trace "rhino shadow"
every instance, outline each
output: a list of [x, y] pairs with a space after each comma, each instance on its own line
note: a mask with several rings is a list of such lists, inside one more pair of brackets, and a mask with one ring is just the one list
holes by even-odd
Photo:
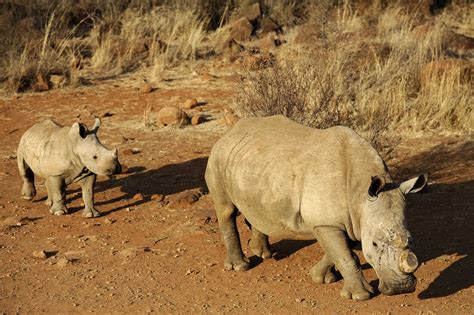
[[[94, 191], [96, 193], [103, 192], [118, 187], [123, 194], [114, 198], [95, 202], [95, 204], [101, 212], [103, 216], [118, 211], [131, 207], [138, 206], [152, 201], [153, 194], [169, 195], [196, 188], [207, 188], [204, 178], [208, 157], [193, 159], [179, 163], [166, 165], [156, 169], [148, 169], [140, 166], [130, 168], [127, 173], [108, 180], [97, 182]], [[68, 190], [67, 203], [83, 197], [80, 195], [81, 188]], [[114, 208], [110, 210], [101, 211], [100, 207], [101, 205], [117, 203], [123, 201], [127, 201], [127, 203]], [[82, 207], [71, 207], [68, 212], [72, 213], [82, 210]], [[132, 199], [137, 193], [141, 193], [144, 198], [137, 200]]]
[[[431, 181], [443, 180], [450, 183], [435, 183], [428, 186], [425, 193], [407, 196], [407, 223], [414, 240], [414, 250], [421, 264], [420, 269], [424, 268], [424, 262], [436, 260], [446, 266], [428, 287], [417, 296], [421, 299], [427, 299], [448, 296], [474, 285], [474, 275], [471, 270], [474, 265], [474, 180], [472, 180], [474, 173], [474, 141], [467, 141], [463, 143], [448, 143], [433, 147], [429, 152], [425, 152], [404, 161], [396, 167], [395, 178], [409, 178], [408, 174], [414, 175], [423, 172], [429, 173]], [[452, 263], [453, 254], [458, 260]]]

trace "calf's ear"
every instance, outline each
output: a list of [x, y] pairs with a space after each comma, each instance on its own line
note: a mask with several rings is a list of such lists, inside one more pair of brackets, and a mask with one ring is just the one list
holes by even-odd
[[420, 191], [425, 187], [426, 187], [428, 179], [428, 175], [426, 174], [421, 174], [420, 176], [413, 178], [403, 182], [400, 184], [400, 188], [403, 194], [412, 193], [416, 193]]

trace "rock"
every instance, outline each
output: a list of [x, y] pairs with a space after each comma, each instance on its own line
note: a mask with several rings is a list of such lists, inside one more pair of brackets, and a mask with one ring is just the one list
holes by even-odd
[[447, 54], [457, 58], [474, 58], [474, 38], [463, 35], [447, 29], [443, 35], [443, 40], [442, 45], [443, 49], [447, 52]]
[[240, 118], [231, 111], [227, 109], [224, 109], [224, 119], [225, 125], [229, 126], [229, 127], [234, 125], [239, 119]]
[[224, 42], [224, 49], [228, 54], [235, 55], [240, 53], [246, 50], [244, 46], [240, 44], [234, 39], [231, 37], [230, 36], [228, 40]]
[[[127, 155], [133, 155], [137, 154], [141, 152], [141, 149], [137, 148], [127, 148], [122, 151], [122, 154]], [[122, 167], [122, 171], [123, 173], [123, 169]]]
[[138, 201], [144, 200], [144, 197], [142, 193], [138, 193], [134, 195], [132, 199]]
[[66, 83], [66, 76], [62, 75], [51, 75], [49, 79], [49, 80], [51, 84], [52, 88], [59, 88], [63, 87]]
[[203, 121], [204, 123], [204, 117], [200, 115], [194, 115], [191, 120], [191, 125], [197, 125], [202, 123]]
[[258, 32], [261, 35], [265, 35], [272, 32], [278, 33], [276, 34], [282, 33], [282, 27], [279, 25], [272, 19], [268, 17], [263, 17], [261, 20], [260, 24], [260, 28]]
[[245, 17], [242, 17], [234, 22], [231, 28], [230, 37], [228, 38], [238, 41], [246, 41], [250, 40], [253, 31], [253, 27], [249, 20]]
[[144, 94], [147, 94], [153, 91], [153, 87], [149, 84], [145, 84], [140, 88], [140, 92]]
[[208, 73], [206, 73], [200, 76], [201, 80], [206, 81], [211, 81], [215, 79], [216, 77]]
[[157, 201], [160, 202], [164, 200], [165, 196], [161, 194], [154, 194], [151, 196], [151, 200]]
[[182, 108], [187, 109], [191, 109], [197, 106], [198, 104], [198, 103], [197, 99], [193, 98], [189, 99], [188, 99], [183, 103]]
[[128, 173], [129, 169], [128, 166], [127, 166], [123, 164], [121, 165], [122, 167], [122, 174], [124, 174]]
[[48, 81], [45, 75], [41, 73], [39, 73], [36, 78], [36, 80], [32, 87], [35, 92], [41, 92], [48, 91], [50, 88], [48, 82]]
[[245, 8], [239, 15], [240, 17], [244, 17], [249, 20], [247, 21], [253, 22], [258, 19], [261, 15], [261, 10], [260, 5], [258, 2]]
[[46, 259], [47, 257], [47, 255], [45, 251], [43, 250], [37, 250], [39, 251], [34, 251], [33, 253], [33, 257], [35, 257], [41, 259]]
[[66, 267], [67, 265], [71, 264], [71, 260], [67, 258], [61, 258], [61, 260], [60, 258], [56, 264], [58, 266], [62, 268]]
[[115, 220], [114, 220], [107, 218], [104, 220], [104, 224], [110, 224], [108, 225], [115, 223]]
[[294, 44], [301, 45], [307, 45], [313, 43], [317, 41], [320, 35], [320, 31], [317, 26], [316, 24], [307, 24], [299, 27], [294, 38]]
[[265, 50], [268, 50], [279, 46], [283, 43], [278, 37], [275, 33], [271, 33], [261, 39], [260, 42], [260, 47]]
[[456, 59], [447, 59], [443, 60], [436, 60], [429, 63], [423, 66], [420, 71], [420, 84], [423, 89], [428, 86], [434, 82], [439, 82], [444, 77], [452, 75], [457, 79], [459, 79], [461, 83], [468, 84], [472, 83], [474, 78], [474, 63], [469, 62], [464, 60]]
[[192, 205], [198, 201], [201, 196], [201, 194], [197, 191], [192, 190], [188, 190], [178, 194], [175, 197], [174, 195], [171, 201], [173, 206], [180, 208], [186, 208]]
[[156, 117], [156, 124], [161, 127], [166, 126], [181, 126], [185, 125], [189, 123], [189, 118], [187, 114], [181, 109], [177, 107], [172, 106], [162, 108], [157, 114]]

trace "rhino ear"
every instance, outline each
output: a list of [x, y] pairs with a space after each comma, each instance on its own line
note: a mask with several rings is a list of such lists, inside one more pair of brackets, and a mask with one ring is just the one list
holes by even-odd
[[71, 127], [69, 133], [71, 137], [76, 137], [78, 134], [82, 139], [86, 138], [88, 131], [86, 126], [80, 123], [75, 122]]
[[428, 175], [426, 174], [421, 174], [420, 176], [413, 178], [403, 182], [400, 184], [400, 188], [403, 194], [412, 193], [416, 193], [420, 191], [425, 187], [426, 187], [428, 179]]
[[94, 125], [91, 130], [92, 132], [97, 133], [98, 130], [101, 124], [101, 121], [99, 117], [95, 117], [95, 120]]
[[372, 176], [371, 182], [370, 186], [368, 190], [368, 194], [370, 199], [375, 199], [383, 188], [384, 188], [385, 184], [385, 180], [383, 177], [377, 176]]

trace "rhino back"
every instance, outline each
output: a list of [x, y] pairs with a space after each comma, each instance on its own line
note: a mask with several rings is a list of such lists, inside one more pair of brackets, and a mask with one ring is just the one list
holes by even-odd
[[71, 168], [71, 152], [67, 134], [69, 129], [58, 124], [50, 119], [48, 119], [34, 125], [29, 129], [25, 133], [22, 137], [18, 149], [18, 155], [25, 160], [28, 165], [33, 171], [36, 174], [43, 177], [48, 176], [59, 176]]
[[[345, 127], [335, 127], [324, 130], [314, 129], [300, 125], [282, 116], [274, 116], [266, 118], [247, 118], [240, 121], [223, 137], [214, 146], [209, 160], [210, 170], [217, 181], [224, 184], [225, 193], [251, 223], [264, 233], [290, 237], [292, 233], [299, 238], [312, 238], [312, 227], [319, 225], [351, 225], [352, 204], [358, 202], [354, 195], [360, 198], [362, 194], [357, 188], [365, 179], [364, 172], [378, 174], [383, 163], [371, 146], [350, 129]], [[365, 177], [370, 183], [370, 174]]]

